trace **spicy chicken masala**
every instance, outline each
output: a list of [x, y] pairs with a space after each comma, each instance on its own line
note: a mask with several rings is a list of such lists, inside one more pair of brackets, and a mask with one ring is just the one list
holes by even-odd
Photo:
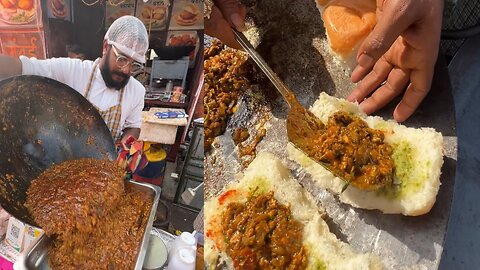
[[326, 165], [333, 174], [340, 177], [359, 189], [370, 190], [376, 190], [392, 184], [394, 168], [393, 153], [393, 148], [384, 141], [384, 132], [370, 128], [365, 121], [358, 117], [343, 111], [339, 111], [330, 116], [326, 125], [317, 129], [299, 129], [295, 127], [289, 127], [289, 136], [292, 135], [296, 145], [311, 158]]
[[142, 193], [131, 189], [124, 185], [124, 173], [115, 163], [107, 160], [85, 159], [67, 161], [52, 167], [42, 173], [37, 179], [33, 180], [27, 194], [27, 200], [26, 205], [35, 220], [50, 237], [54, 240], [48, 251], [49, 265], [53, 269], [130, 269], [134, 267], [147, 220], [152, 204]]
[[222, 229], [227, 245], [226, 253], [233, 259], [235, 269], [299, 269], [305, 269], [307, 265], [307, 259], [306, 252], [301, 242], [303, 226], [298, 221], [294, 220], [288, 207], [278, 202], [273, 196], [273, 192], [249, 197], [247, 203], [230, 203], [223, 214], [223, 225]]

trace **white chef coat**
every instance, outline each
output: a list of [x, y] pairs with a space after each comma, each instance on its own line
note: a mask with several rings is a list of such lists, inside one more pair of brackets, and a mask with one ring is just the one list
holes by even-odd
[[[84, 96], [94, 62], [93, 61], [68, 58], [54, 58], [43, 60], [39, 60], [34, 57], [30, 58], [23, 56], [19, 56], [22, 63], [22, 75], [37, 75], [51, 78], [70, 86]], [[142, 121], [142, 112], [144, 104], [145, 87], [135, 79], [131, 77], [124, 90], [124, 97], [121, 105], [122, 109], [120, 123], [121, 130], [128, 128], [140, 128]], [[106, 86], [101, 74], [100, 70], [97, 66], [88, 98], [98, 109], [102, 111], [118, 104], [120, 91]]]

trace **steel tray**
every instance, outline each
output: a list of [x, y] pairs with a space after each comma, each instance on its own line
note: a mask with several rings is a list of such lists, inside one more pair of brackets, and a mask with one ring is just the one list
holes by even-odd
[[[133, 181], [129, 181], [125, 183], [134, 187], [135, 189], [140, 191], [153, 200], [153, 202], [143, 236], [140, 244], [140, 248], [134, 270], [141, 270], [143, 265], [144, 260], [149, 242], [150, 231], [151, 231], [155, 217], [155, 214], [160, 196], [161, 188], [150, 184], [140, 183]], [[49, 270], [51, 269], [48, 264], [48, 248], [52, 240], [44, 234], [39, 238], [33, 242], [30, 248], [21, 253], [17, 260], [17, 264], [19, 264], [20, 269], [29, 269]]]

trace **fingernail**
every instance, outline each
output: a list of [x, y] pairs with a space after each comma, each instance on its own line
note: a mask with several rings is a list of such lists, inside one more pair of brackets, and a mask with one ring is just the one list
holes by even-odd
[[231, 15], [231, 21], [235, 27], [238, 31], [242, 31], [246, 30], [245, 27], [244, 21], [241, 16], [237, 13], [235, 13]]
[[356, 100], [356, 98], [354, 94], [352, 93], [355, 92], [355, 88], [350, 95], [349, 93], [349, 96], [347, 96], [347, 101], [351, 102], [355, 102]]
[[359, 106], [358, 104], [360, 110], [363, 112], [368, 115], [369, 114], [371, 113], [365, 111], [365, 105], [363, 101], [360, 103], [359, 102]]
[[373, 65], [373, 58], [366, 53], [362, 53], [358, 59], [357, 61], [359, 66], [365, 67]]
[[357, 65], [353, 71], [351, 75], [351, 79], [353, 83], [357, 83], [362, 79], [361, 75], [361, 71], [363, 68], [362, 66], [358, 65]]

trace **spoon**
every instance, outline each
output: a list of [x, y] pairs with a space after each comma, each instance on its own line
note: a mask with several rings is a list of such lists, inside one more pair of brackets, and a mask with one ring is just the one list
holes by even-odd
[[[260, 68], [280, 93], [290, 107], [287, 117], [287, 136], [289, 141], [298, 149], [303, 152], [312, 159], [312, 151], [314, 151], [314, 138], [316, 138], [326, 130], [326, 125], [311, 112], [302, 106], [293, 93], [283, 82], [269, 66], [253, 47], [243, 33], [233, 29], [233, 32], [237, 40], [241, 46], [249, 55]], [[347, 183], [344, 189], [347, 187], [350, 182], [344, 179], [337, 174], [329, 167], [327, 163], [314, 159], [319, 164], [336, 175]]]

